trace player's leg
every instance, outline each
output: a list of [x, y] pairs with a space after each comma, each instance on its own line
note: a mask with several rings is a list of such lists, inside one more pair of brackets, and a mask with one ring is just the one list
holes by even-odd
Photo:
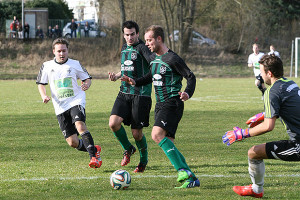
[[131, 130], [140, 154], [140, 161], [134, 172], [144, 172], [146, 166], [148, 162], [148, 154], [147, 143], [145, 135], [143, 133], [143, 127], [148, 127], [149, 125], [149, 114], [151, 109], [152, 103], [151, 97], [149, 97], [139, 96], [135, 95], [132, 100], [131, 121]]
[[135, 142], [139, 151], [140, 155], [140, 161], [138, 165], [134, 171], [135, 173], [142, 172], [140, 173], [144, 172], [145, 169], [148, 162], [148, 150], [146, 138], [142, 131], [144, 130], [142, 129], [132, 129], [132, 133], [135, 140]]
[[261, 75], [257, 76], [256, 77], [255, 84], [262, 93], [262, 95], [263, 95], [266, 89], [265, 84], [264, 86], [264, 81]]
[[263, 159], [267, 159], [268, 158], [266, 152], [266, 144], [262, 144], [260, 145], [254, 146], [249, 149], [248, 154], [248, 165], [249, 165], [248, 169], [252, 184], [247, 186], [234, 186], [233, 189], [235, 192], [241, 196], [250, 196], [258, 198], [261, 198], [263, 195], [264, 176], [265, 172], [265, 165]]
[[[72, 124], [73, 122], [77, 131], [80, 135], [82, 139], [82, 143], [83, 145], [86, 149], [91, 159], [89, 166], [92, 168], [98, 168], [102, 165], [102, 161], [100, 156], [101, 148], [99, 145], [95, 145], [94, 142], [93, 138], [91, 134], [87, 128], [85, 123], [86, 117], [85, 110], [83, 106], [77, 105], [79, 106], [75, 106], [70, 109], [70, 114], [72, 118]], [[80, 144], [80, 139], [78, 144], [79, 146]]]

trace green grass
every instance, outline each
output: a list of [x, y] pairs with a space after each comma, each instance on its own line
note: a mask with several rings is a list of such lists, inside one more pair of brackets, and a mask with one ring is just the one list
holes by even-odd
[[[257, 113], [263, 111], [263, 104], [260, 93], [254, 85], [254, 78], [220, 79], [198, 78], [196, 91], [192, 99], [185, 103], [185, 111], [177, 132], [175, 143], [177, 147], [185, 157], [188, 164], [201, 181], [201, 188], [175, 190], [174, 187], [181, 185], [176, 182], [176, 172], [159, 146], [152, 141], [150, 134], [152, 126], [143, 130], [148, 141], [149, 157], [149, 162], [145, 172], [141, 174], [134, 174], [133, 171], [139, 161], [138, 152], [133, 156], [130, 164], [124, 167], [120, 166], [123, 150], [109, 129], [108, 122], [110, 112], [119, 88], [119, 82], [112, 83], [107, 80], [93, 80], [93, 84], [87, 92], [87, 125], [94, 138], [95, 143], [102, 146], [102, 156], [103, 164], [101, 168], [96, 170], [88, 168], [89, 158], [88, 154], [75, 150], [68, 146], [60, 132], [52, 103], [42, 104], [35, 81], [0, 81], [1, 86], [0, 99], [0, 125], [2, 129], [0, 136], [0, 199], [37, 199], [41, 200], [72, 199], [236, 199], [248, 199], [237, 196], [232, 190], [232, 186], [250, 184], [250, 179], [248, 175], [247, 152], [250, 147], [264, 142], [288, 138], [283, 126], [278, 121], [273, 132], [257, 137], [251, 138], [228, 147], [223, 144], [221, 138], [223, 134], [234, 126], [246, 127], [245, 122], [248, 118]], [[300, 182], [299, 163], [270, 160], [266, 160], [265, 199], [298, 199]], [[109, 176], [116, 169], [124, 169], [130, 172], [133, 182], [127, 191], [114, 191], [109, 183]], [[153, 124], [153, 113], [155, 100], [153, 97], [153, 107], [151, 113], [151, 124]], [[134, 142], [127, 126], [130, 141]]]

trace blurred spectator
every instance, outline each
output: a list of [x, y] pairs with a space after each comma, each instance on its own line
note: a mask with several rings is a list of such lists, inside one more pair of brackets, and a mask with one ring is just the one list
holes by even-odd
[[46, 34], [48, 38], [52, 38], [53, 36], [53, 31], [51, 26], [49, 26]]
[[42, 38], [44, 38], [44, 34], [42, 28], [41, 30], [40, 26], [38, 26], [36, 32], [36, 38], [44, 39]]
[[78, 27], [78, 26], [73, 18], [70, 26], [71, 32], [71, 39], [73, 36], [73, 32], [75, 36], [76, 39], [77, 36], [76, 31]]
[[10, 35], [11, 38], [16, 38], [17, 30], [17, 25], [15, 21], [13, 20], [11, 24], [10, 25], [11, 32]]
[[88, 22], [89, 21], [86, 21], [84, 27], [84, 29], [85, 37], [89, 37], [89, 34], [90, 26]]
[[56, 25], [54, 31], [54, 38], [62, 37], [62, 32], [58, 25]]
[[28, 23], [25, 23], [24, 28], [24, 38], [28, 38], [27, 39], [29, 38], [29, 33], [30, 27]]
[[276, 56], [280, 58], [280, 55], [278, 51], [276, 51], [274, 45], [270, 45], [270, 53], [269, 51], [268, 55], [274, 54]]
[[18, 37], [19, 39], [23, 39], [23, 31], [22, 26], [20, 23], [18, 26]]

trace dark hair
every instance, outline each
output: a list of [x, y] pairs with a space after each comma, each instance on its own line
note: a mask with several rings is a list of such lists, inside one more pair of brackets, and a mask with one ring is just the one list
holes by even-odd
[[153, 38], [154, 38], [156, 39], [159, 35], [162, 39], [162, 42], [164, 42], [164, 31], [162, 27], [158, 25], [152, 25], [146, 29], [145, 33], [150, 32], [148, 31], [152, 31], [153, 33]]
[[124, 34], [124, 28], [130, 29], [135, 28], [137, 34], [138, 32], [139, 34], [139, 27], [137, 23], [133, 21], [125, 21], [122, 25], [122, 31]]
[[68, 40], [64, 38], [60, 37], [60, 38], [55, 39], [52, 44], [52, 48], [54, 49], [56, 44], [65, 44], [68, 49], [69, 44]]
[[266, 73], [269, 71], [273, 74], [275, 78], [279, 78], [283, 77], [284, 72], [283, 68], [283, 64], [280, 58], [276, 56], [274, 55], [276, 54], [271, 54], [269, 55], [264, 55], [259, 62], [261, 64], [264, 66], [264, 69]]

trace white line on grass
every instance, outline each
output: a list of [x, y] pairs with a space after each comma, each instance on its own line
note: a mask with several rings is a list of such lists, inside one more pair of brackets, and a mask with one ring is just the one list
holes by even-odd
[[[41, 178], [30, 178], [10, 179], [5, 179], [0, 181], [1, 182], [6, 182], [25, 181], [38, 181], [57, 180], [83, 180], [102, 179], [109, 179], [109, 176], [93, 176], [89, 177], [61, 177]], [[248, 174], [238, 175], [210, 175], [205, 174], [201, 175], [198, 175], [196, 176], [201, 178], [201, 177], [220, 178], [231, 178], [242, 177], [246, 177], [250, 176]], [[177, 178], [177, 176], [175, 175], [171, 175], [167, 176], [163, 175], [132, 175], [132, 178]], [[264, 177], [300, 177], [300, 174], [283, 175], [278, 174], [280, 175], [267, 175]]]

